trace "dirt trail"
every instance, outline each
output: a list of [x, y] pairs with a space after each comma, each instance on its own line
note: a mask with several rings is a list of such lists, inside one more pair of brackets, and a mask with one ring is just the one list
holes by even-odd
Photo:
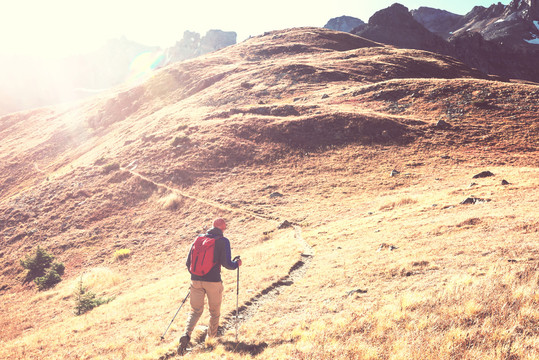
[[144, 180], [152, 183], [158, 187], [164, 189], [179, 195], [185, 198], [191, 199], [211, 206], [219, 209], [234, 213], [239, 213], [253, 217], [261, 220], [268, 221], [272, 221], [276, 222], [278, 219], [270, 217], [262, 216], [259, 214], [244, 209], [231, 207], [211, 200], [198, 197], [187, 193], [178, 189], [174, 188], [162, 183], [158, 183], [148, 177], [127, 168], [122, 167], [121, 170], [127, 171], [133, 175], [138, 177]]
[[[314, 254], [312, 248], [303, 237], [301, 227], [294, 225], [295, 239], [302, 245], [303, 249], [301, 257], [290, 269], [288, 273], [252, 297], [238, 308], [237, 314], [235, 309], [223, 316], [219, 332], [222, 335], [226, 331], [240, 326], [254, 316], [260, 307], [264, 304], [275, 299], [280, 293], [281, 288], [285, 286], [292, 286], [295, 282], [303, 277], [308, 269]], [[235, 208], [203, 198], [197, 197], [164, 184], [156, 182], [146, 176], [126, 168], [122, 169], [144, 180], [152, 183], [158, 187], [168, 190], [181, 196], [187, 198], [209, 205], [216, 208], [234, 213], [239, 213], [263, 220], [268, 221], [275, 222], [279, 220], [278, 218], [266, 217], [245, 209]], [[176, 347], [159, 358], [159, 360], [165, 360], [177, 356]], [[203, 337], [191, 340], [196, 344], [193, 349], [201, 347], [204, 341], [204, 335]], [[264, 349], [251, 349], [255, 353], [259, 352]]]
[[267, 302], [275, 299], [280, 292], [280, 288], [284, 286], [290, 286], [303, 277], [308, 269], [313, 256], [312, 249], [303, 238], [301, 234], [301, 227], [295, 226], [295, 239], [305, 246], [301, 255], [301, 259], [294, 264], [286, 275], [258, 293], [238, 309], [238, 318], [236, 321], [236, 310], [232, 311], [223, 318], [221, 334], [227, 330], [236, 327], [236, 324], [240, 325], [250, 319], [257, 311], [260, 306]]

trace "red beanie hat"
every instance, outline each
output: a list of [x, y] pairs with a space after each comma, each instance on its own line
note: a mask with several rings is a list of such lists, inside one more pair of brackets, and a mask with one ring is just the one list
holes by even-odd
[[223, 232], [226, 228], [226, 224], [225, 220], [221, 218], [218, 218], [214, 220], [213, 225], [216, 228], [218, 228], [222, 230]]

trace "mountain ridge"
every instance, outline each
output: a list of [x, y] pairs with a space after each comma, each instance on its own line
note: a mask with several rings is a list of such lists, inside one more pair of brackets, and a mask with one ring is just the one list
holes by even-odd
[[422, 8], [409, 12], [407, 8], [399, 4], [395, 4], [374, 14], [368, 24], [354, 29], [352, 33], [397, 46], [413, 48], [449, 54], [486, 73], [500, 76], [506, 79], [516, 79], [539, 82], [539, 49], [535, 43], [539, 35], [539, 28], [535, 25], [538, 20], [531, 20], [537, 2], [523, 2], [514, 1], [505, 6], [500, 3], [493, 5], [488, 8], [477, 6], [464, 16], [456, 15], [436, 9]]

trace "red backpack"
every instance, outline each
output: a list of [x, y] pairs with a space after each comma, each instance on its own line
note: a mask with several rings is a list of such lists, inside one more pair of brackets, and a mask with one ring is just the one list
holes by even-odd
[[196, 239], [193, 244], [191, 251], [190, 258], [190, 263], [189, 272], [194, 275], [203, 276], [207, 274], [217, 263], [214, 259], [215, 241], [216, 239], [202, 235], [199, 235]]

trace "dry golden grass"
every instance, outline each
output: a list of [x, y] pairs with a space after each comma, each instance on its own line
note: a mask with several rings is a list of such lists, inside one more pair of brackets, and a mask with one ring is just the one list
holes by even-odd
[[[260, 178], [256, 170], [228, 179], [228, 189], [218, 182], [196, 192], [199, 197], [211, 199], [217, 193], [231, 203], [250, 198], [278, 221], [263, 221], [215, 210], [200, 222], [206, 224], [217, 215], [228, 217], [231, 225], [228, 234], [235, 254], [242, 254], [240, 305], [287, 274], [292, 265], [300, 258], [302, 247], [295, 239], [293, 229], [275, 230], [280, 219], [293, 219], [301, 224], [305, 240], [313, 246], [314, 257], [303, 277], [290, 286], [283, 286], [273, 299], [259, 305], [252, 318], [239, 327], [240, 344], [234, 349], [234, 329], [227, 331], [222, 339], [208, 349], [198, 348], [185, 358], [237, 358], [296, 359], [342, 358], [365, 359], [507, 359], [533, 359], [537, 354], [537, 266], [535, 199], [537, 168], [492, 167], [492, 171], [520, 181], [509, 188], [500, 186], [495, 180], [485, 179], [474, 189], [468, 189], [469, 179], [479, 166], [469, 163], [458, 168], [437, 167], [446, 177], [442, 180], [431, 180], [429, 170], [417, 169], [414, 175], [423, 180], [394, 187], [395, 178], [380, 188], [379, 173], [385, 173], [385, 163], [380, 163], [360, 180], [350, 181], [355, 166], [339, 171], [317, 170], [316, 177], [290, 178], [286, 167], [273, 169], [272, 176]], [[12, 303], [9, 322], [31, 315], [35, 323], [19, 334], [10, 335], [11, 328], [3, 325], [1, 358], [130, 359], [156, 359], [174, 349], [184, 326], [186, 308], [177, 318], [163, 343], [158, 340], [188, 290], [188, 278], [183, 263], [189, 243], [174, 243], [159, 255], [134, 251], [130, 260], [87, 270], [83, 276], [84, 282], [101, 296], [115, 296], [114, 300], [80, 317], [73, 316], [73, 292], [81, 274], [73, 274], [53, 289], [36, 295], [28, 302]], [[222, 316], [234, 310], [236, 272], [223, 270], [225, 288]], [[462, 198], [471, 194], [493, 198], [491, 202], [472, 206], [458, 205]], [[285, 198], [275, 200], [260, 192], [268, 184], [277, 183]], [[330, 153], [321, 161], [328, 165], [349, 155], [345, 151]], [[307, 162], [295, 170], [307, 172], [314, 164]], [[148, 261], [141, 271], [131, 270], [141, 261]], [[396, 249], [383, 248], [377, 251], [382, 243], [394, 245]], [[258, 187], [240, 187], [246, 183], [258, 183]], [[368, 292], [347, 294], [357, 288]], [[191, 206], [187, 211], [200, 212], [200, 208]], [[207, 311], [199, 324], [207, 324]], [[384, 204], [401, 204], [384, 210]], [[320, 177], [326, 177], [326, 183], [316, 183]], [[161, 239], [152, 246], [163, 247]]]
[[102, 291], [109, 290], [115, 286], [119, 285], [124, 280], [122, 276], [117, 272], [109, 268], [101, 267], [97, 267], [99, 268], [94, 268], [87, 271], [82, 275], [83, 284], [91, 290], [96, 291]]
[[[534, 223], [536, 218], [530, 212], [534, 203], [530, 195], [535, 187], [535, 169], [495, 168], [506, 176], [520, 179], [519, 186], [508, 191], [493, 181], [484, 181], [478, 194], [491, 196], [497, 201], [477, 206], [459, 206], [460, 198], [466, 195], [466, 179], [461, 170], [447, 172], [448, 178], [438, 182], [436, 189], [422, 190], [429, 185], [422, 182], [387, 194], [378, 201], [384, 204], [406, 204], [386, 209], [360, 194], [341, 198], [341, 207], [332, 206], [333, 199], [319, 198], [315, 208], [324, 209], [325, 221], [318, 222], [318, 212], [309, 212], [309, 203], [288, 203], [290, 207], [304, 208], [304, 236], [314, 247], [316, 254], [305, 277], [289, 288], [285, 287], [276, 299], [263, 305], [254, 317], [240, 327], [243, 348], [264, 349], [256, 358], [341, 359], [500, 359], [511, 358], [531, 359], [538, 354], [536, 329], [533, 320], [537, 315], [537, 260], [527, 260], [537, 255], [536, 237], [529, 238], [526, 226], [515, 226], [517, 222]], [[229, 335], [211, 354], [221, 353], [228, 354], [226, 344], [233, 336]], [[395, 245], [397, 249], [376, 251], [382, 243]], [[355, 289], [368, 290], [364, 293], [346, 294]], [[511, 307], [517, 298], [522, 299], [517, 307]], [[241, 350], [234, 355], [249, 356]], [[330, 211], [338, 211], [333, 218]], [[402, 194], [413, 193], [413, 198]], [[338, 183], [338, 174], [332, 180]], [[280, 186], [286, 188], [286, 180]]]
[[409, 198], [404, 198], [392, 203], [386, 204], [380, 207], [380, 210], [392, 210], [396, 207], [399, 207], [407, 205], [412, 205], [417, 203], [417, 200]]
[[539, 279], [538, 265], [522, 265], [508, 272], [501, 266], [493, 267], [485, 276], [473, 279], [467, 276], [458, 277], [448, 284], [439, 284], [431, 289], [419, 292], [407, 291], [380, 299], [371, 306], [361, 305], [350, 305], [345, 312], [313, 322], [307, 322], [292, 331], [290, 336], [298, 338], [297, 346], [289, 355], [294, 358], [345, 359], [376, 359], [380, 358], [397, 359], [535, 359], [539, 356], [536, 309], [539, 301], [537, 286]]
[[180, 207], [182, 203], [182, 199], [180, 195], [174, 192], [172, 192], [167, 195], [159, 199], [158, 201], [162, 208], [168, 210], [172, 210], [170, 211], [176, 210]]

